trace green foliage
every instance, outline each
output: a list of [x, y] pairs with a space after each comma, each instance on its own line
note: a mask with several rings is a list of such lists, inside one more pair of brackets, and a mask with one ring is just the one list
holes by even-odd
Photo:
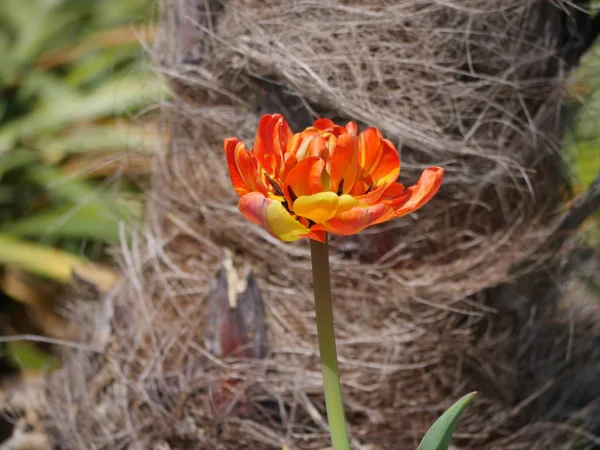
[[462, 397], [440, 416], [428, 431], [419, 445], [418, 450], [447, 450], [450, 444], [451, 439], [460, 418], [463, 413], [476, 394], [477, 393], [471, 393]]
[[[0, 4], [0, 52], [3, 56], [3, 63], [0, 69], [0, 82], [4, 85], [17, 84], [20, 77], [28, 76], [37, 59], [44, 54], [62, 47], [68, 47], [74, 44], [88, 43], [95, 33], [120, 26], [129, 25], [134, 21], [143, 20], [148, 16], [148, 2], [141, 0], [3, 0]], [[103, 68], [109, 73], [119, 61], [107, 62]], [[131, 53], [124, 55], [127, 60], [131, 59]]]
[[[135, 200], [138, 194], [138, 182], [116, 172], [88, 177], [98, 157], [118, 158], [125, 152], [146, 153], [156, 147], [157, 136], [147, 132], [142, 124], [127, 119], [166, 96], [165, 86], [151, 72], [142, 68], [143, 50], [138, 40], [152, 36], [153, 28], [149, 24], [150, 2], [140, 0], [0, 0], [0, 150], [0, 293], [5, 303], [9, 297], [28, 303], [26, 299], [15, 297], [6, 291], [4, 279], [8, 268], [21, 270], [42, 278], [68, 284], [76, 267], [84, 267], [87, 260], [101, 257], [103, 244], [117, 244], [138, 221], [141, 214], [141, 202]], [[6, 356], [13, 364], [31, 368], [47, 366], [43, 353], [34, 346], [22, 343], [6, 344]], [[74, 173], [69, 167], [84, 167]]]
[[[572, 170], [572, 183], [576, 195], [584, 192], [592, 181], [600, 174], [600, 44], [597, 44], [585, 57], [580, 65], [571, 77], [571, 108], [573, 120], [567, 129], [565, 137], [565, 156], [571, 164]], [[600, 249], [600, 211], [597, 211], [582, 229], [581, 236], [590, 246]]]
[[115, 244], [120, 238], [119, 223], [135, 221], [139, 207], [124, 207], [120, 199], [122, 193], [132, 194], [137, 189], [127, 180], [120, 180], [119, 187], [100, 180], [91, 181], [61, 169], [72, 158], [82, 154], [147, 150], [153, 147], [155, 138], [148, 135], [141, 126], [113, 122], [111, 118], [134, 113], [166, 95], [165, 86], [148, 71], [140, 70], [141, 47], [133, 24], [150, 16], [146, 0], [4, 0], [0, 4], [0, 52], [4, 58], [0, 69], [0, 205], [0, 232], [21, 238], [34, 239], [65, 248], [85, 248], [87, 240]]
[[26, 341], [12, 341], [6, 343], [6, 349], [8, 360], [12, 362], [14, 366], [23, 369], [29, 369], [37, 371], [48, 371], [57, 367], [58, 363], [55, 357], [49, 353]]
[[567, 130], [565, 141], [566, 154], [573, 164], [574, 168], [573, 178], [575, 185], [588, 186], [600, 171], [600, 123], [599, 119], [600, 109], [600, 44], [594, 47], [583, 59], [580, 65], [571, 76], [571, 108], [574, 120]]

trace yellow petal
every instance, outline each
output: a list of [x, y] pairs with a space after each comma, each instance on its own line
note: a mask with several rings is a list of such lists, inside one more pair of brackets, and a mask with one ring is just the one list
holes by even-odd
[[353, 196], [346, 194], [339, 197], [339, 204], [338, 209], [335, 214], [340, 214], [349, 210], [358, 205], [359, 202]]
[[340, 199], [337, 194], [330, 192], [321, 192], [311, 195], [298, 197], [293, 203], [293, 207], [295, 214], [308, 219], [316, 223], [321, 223], [335, 216], [339, 206]]
[[295, 219], [285, 208], [279, 201], [274, 201], [267, 207], [267, 219], [269, 227], [272, 233], [280, 239], [284, 241], [294, 241], [300, 239], [311, 231]]

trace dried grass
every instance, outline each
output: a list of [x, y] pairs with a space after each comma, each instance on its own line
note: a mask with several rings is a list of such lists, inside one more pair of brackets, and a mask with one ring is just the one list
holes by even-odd
[[[69, 351], [65, 367], [48, 383], [49, 427], [61, 448], [110, 449], [223, 449], [260, 448], [323, 449], [328, 443], [318, 359], [307, 245], [278, 243], [238, 215], [221, 148], [223, 138], [233, 134], [250, 140], [261, 112], [282, 111], [296, 129], [310, 120], [310, 111], [377, 126], [395, 142], [402, 141], [403, 182], [414, 181], [424, 166], [433, 163], [445, 166], [447, 177], [439, 196], [419, 213], [367, 232], [359, 238], [334, 239], [331, 264], [342, 377], [354, 445], [362, 449], [415, 448], [426, 428], [459, 394], [476, 389], [482, 393], [463, 420], [456, 442], [463, 449], [550, 449], [595, 448], [593, 401], [597, 396], [588, 378], [597, 379], [598, 308], [558, 305], [559, 295], [550, 288], [561, 280], [557, 263], [563, 256], [540, 250], [549, 237], [564, 181], [559, 150], [563, 124], [564, 71], [556, 30], [560, 10], [570, 5], [531, 0], [391, 1], [227, 1], [164, 0], [162, 19], [166, 31], [156, 54], [160, 70], [170, 79], [177, 97], [163, 108], [165, 124], [173, 137], [168, 152], [158, 157], [148, 204], [148, 232], [119, 253], [125, 281], [101, 306], [77, 306], [78, 320], [87, 325], [96, 349]], [[270, 358], [258, 361], [216, 359], [205, 350], [203, 340], [211, 282], [220, 265], [225, 247], [235, 252], [237, 263], [251, 265], [265, 302], [269, 328]], [[210, 392], [226, 377], [240, 380], [230, 414], [218, 414], [212, 404]], [[581, 389], [577, 403], [560, 396], [563, 388], [575, 382]], [[237, 414], [236, 400], [251, 404], [251, 415]]]

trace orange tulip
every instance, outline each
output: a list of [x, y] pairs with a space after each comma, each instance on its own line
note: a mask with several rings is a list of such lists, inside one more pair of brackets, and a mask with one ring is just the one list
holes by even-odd
[[317, 119], [312, 126], [295, 135], [281, 114], [266, 115], [261, 118], [252, 151], [248, 151], [244, 143], [233, 137], [224, 140], [224, 147], [229, 167], [231, 180], [237, 194], [241, 197], [238, 208], [246, 218], [264, 228], [282, 241], [292, 241], [307, 237], [324, 243], [326, 233], [349, 235], [357, 233], [366, 228], [413, 212], [429, 201], [439, 189], [443, 176], [443, 168], [431, 166], [425, 170], [416, 184], [407, 188], [396, 182], [400, 172], [400, 162], [397, 148], [388, 140], [383, 138], [378, 130], [372, 127], [358, 133], [356, 123], [350, 122], [344, 127], [336, 125], [329, 119]]

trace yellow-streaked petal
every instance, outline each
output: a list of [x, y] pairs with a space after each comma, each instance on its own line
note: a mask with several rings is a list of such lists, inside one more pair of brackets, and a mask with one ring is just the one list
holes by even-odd
[[289, 126], [283, 117], [280, 114], [262, 115], [257, 131], [252, 151], [254, 155], [268, 174], [273, 178], [276, 174], [280, 174], [283, 169], [284, 155], [288, 140], [292, 133]]
[[394, 145], [389, 141], [385, 139], [382, 139], [383, 149], [381, 158], [377, 166], [373, 168], [370, 174], [374, 182], [375, 186], [389, 185], [390, 182], [395, 182], [399, 176], [400, 170], [400, 163], [398, 151]]
[[309, 229], [303, 225], [290, 214], [281, 203], [277, 201], [273, 201], [268, 207], [266, 216], [271, 233], [280, 239], [288, 242], [300, 239], [311, 233]]
[[347, 194], [339, 197], [339, 204], [338, 209], [335, 214], [341, 214], [351, 209], [359, 204], [358, 200], [352, 196]]
[[358, 179], [370, 176], [373, 169], [379, 165], [383, 152], [383, 143], [379, 132], [375, 127], [371, 127], [359, 134], [358, 151], [358, 164], [360, 168], [358, 176]]
[[350, 235], [358, 233], [364, 229], [380, 221], [384, 221], [390, 217], [393, 212], [392, 208], [383, 204], [378, 204], [364, 208], [360, 206], [355, 207], [343, 213], [337, 215], [325, 223], [315, 225], [312, 231], [318, 231], [323, 230], [336, 235]]
[[234, 137], [224, 139], [224, 148], [228, 165], [230, 177], [231, 181], [236, 193], [240, 196], [242, 196], [250, 192], [250, 188], [246, 184], [238, 168], [236, 160], [236, 149], [239, 143], [238, 139]]
[[[310, 195], [323, 191], [322, 180], [322, 174], [325, 163], [322, 159], [312, 156], [302, 160], [291, 169], [284, 181], [283, 190], [289, 202], [294, 202], [292, 197]], [[293, 193], [294, 195], [291, 194], [290, 189]]]
[[407, 190], [411, 194], [407, 201], [403, 203], [399, 203], [394, 209], [395, 209], [393, 217], [395, 218], [404, 216], [417, 210], [427, 203], [438, 191], [441, 185], [443, 179], [444, 171], [441, 167], [434, 166], [425, 169], [421, 176], [415, 185], [411, 186]]
[[293, 142], [295, 146], [295, 152], [296, 160], [300, 161], [305, 158], [308, 154], [308, 150], [311, 143], [317, 136], [317, 133], [313, 131], [307, 129], [301, 133], [299, 138], [294, 138]]
[[260, 192], [251, 192], [242, 196], [238, 204], [238, 208], [244, 217], [252, 222], [257, 224], [266, 229], [270, 232], [269, 225], [267, 221], [267, 209], [272, 202], [279, 203], [275, 200], [267, 198]]
[[293, 204], [294, 213], [302, 217], [304, 217], [316, 223], [321, 223], [335, 216], [339, 206], [340, 197], [336, 194], [332, 192], [321, 192], [316, 194], [305, 196], [301, 196], [296, 199]]
[[[338, 138], [335, 147], [333, 147], [333, 153], [330, 159], [330, 166], [329, 171], [331, 178], [331, 191], [346, 194], [350, 192], [356, 180], [358, 165], [358, 141], [355, 135], [345, 134]], [[343, 189], [338, 189], [343, 179]]]

